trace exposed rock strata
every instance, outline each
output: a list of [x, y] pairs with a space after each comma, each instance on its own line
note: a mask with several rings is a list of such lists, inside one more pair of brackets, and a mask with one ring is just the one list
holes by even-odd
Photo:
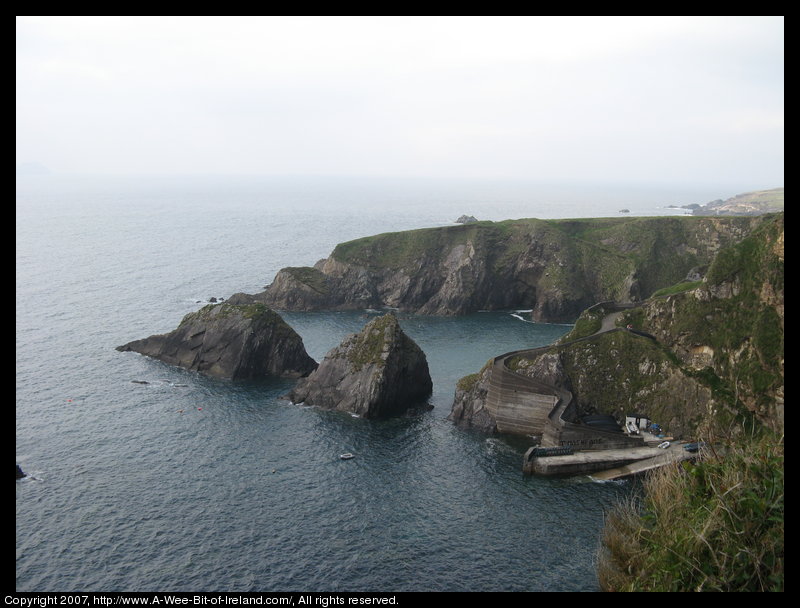
[[395, 315], [390, 313], [368, 323], [362, 331], [347, 337], [340, 345], [329, 352], [316, 370], [306, 378], [299, 380], [287, 397], [297, 404], [301, 402], [325, 408], [353, 413], [365, 418], [381, 418], [399, 414], [423, 404], [432, 391], [432, 383], [425, 355], [416, 343], [403, 332]]
[[676, 437], [691, 433], [700, 424], [708, 409], [714, 405], [712, 391], [708, 386], [688, 373], [657, 344], [647, 338], [625, 331], [617, 331], [597, 335], [591, 340], [570, 343], [543, 355], [542, 359], [552, 358], [558, 361], [555, 377], [549, 378], [541, 373], [542, 360], [518, 360], [516, 372], [566, 386], [574, 395], [577, 419], [589, 414], [611, 414], [621, 423], [629, 413], [640, 413], [659, 423]]
[[328, 258], [311, 267], [284, 268], [257, 298], [277, 310], [351, 310], [386, 307], [424, 314], [457, 315], [481, 310], [530, 309], [536, 321], [562, 322], [574, 320], [582, 310], [599, 301], [641, 301], [656, 290], [682, 280], [692, 268], [708, 264], [718, 250], [745, 237], [760, 220], [756, 218], [681, 218], [605, 218], [589, 220], [513, 220], [502, 222], [483, 222], [378, 235], [339, 244]]
[[256, 379], [270, 376], [289, 377], [302, 377], [314, 370], [317, 364], [306, 352], [301, 338], [278, 314], [246, 294], [235, 294], [224, 303], [208, 305], [196, 312], [185, 316], [178, 327], [172, 332], [134, 341], [116, 348], [120, 351], [132, 351], [158, 359], [166, 363], [214, 377], [226, 379]]
[[462, 378], [457, 384], [452, 408], [448, 418], [458, 426], [464, 428], [472, 428], [486, 432], [492, 433], [497, 430], [497, 423], [487, 407], [488, 387], [490, 378], [492, 361], [489, 361], [479, 372]]
[[777, 431], [783, 431], [784, 418], [784, 214], [773, 217], [745, 240], [719, 253], [709, 268], [705, 281], [693, 289], [652, 299], [644, 303], [641, 308], [627, 313], [628, 321], [655, 335], [692, 373], [707, 378], [727, 401], [744, 407], [766, 425]]
[[[620, 420], [631, 411], [648, 415], [676, 435], [690, 435], [709, 425], [724, 431], [745, 409], [770, 428], [782, 432], [784, 399], [784, 216], [769, 216], [748, 237], [718, 252], [701, 283], [686, 283], [674, 293], [652, 297], [640, 305], [610, 314], [601, 304], [586, 310], [571, 333], [551, 348], [508, 361], [515, 372], [573, 392], [577, 415], [598, 413], [613, 414]], [[450, 419], [461, 425], [493, 430], [494, 424], [485, 406], [491, 372], [488, 367], [458, 382]], [[609, 319], [619, 327], [631, 326], [635, 331], [606, 331]]]

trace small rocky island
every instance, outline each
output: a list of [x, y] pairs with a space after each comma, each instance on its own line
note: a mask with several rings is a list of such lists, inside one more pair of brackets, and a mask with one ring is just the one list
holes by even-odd
[[298, 381], [295, 387], [286, 397], [295, 403], [301, 403], [355, 414], [364, 418], [383, 418], [404, 413], [423, 405], [432, 392], [432, 383], [425, 354], [414, 341], [404, 333], [395, 314], [388, 313], [369, 322], [361, 332], [348, 336], [340, 345], [329, 352], [316, 370], [307, 377]]
[[118, 351], [133, 351], [173, 365], [214, 377], [233, 380], [262, 378], [272, 376], [295, 378], [306, 376], [317, 367], [317, 363], [307, 354], [302, 339], [277, 313], [247, 294], [234, 294], [226, 302], [207, 305], [196, 312], [186, 315], [174, 331], [134, 341], [118, 347]]

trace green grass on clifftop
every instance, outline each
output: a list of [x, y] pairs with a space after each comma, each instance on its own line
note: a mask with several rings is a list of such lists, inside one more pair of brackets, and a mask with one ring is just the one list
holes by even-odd
[[[496, 222], [486, 221], [469, 224], [380, 234], [338, 244], [330, 256], [337, 261], [375, 271], [402, 271], [411, 276], [440, 269], [456, 246], [470, 244], [476, 258], [483, 261], [494, 275], [513, 280], [515, 268], [538, 266], [543, 270], [536, 280], [540, 290], [568, 294], [593, 293], [611, 299], [624, 295], [628, 278], [635, 275], [640, 297], [647, 297], [654, 291], [684, 280], [689, 269], [709, 263], [718, 248], [751, 231], [759, 219], [747, 217], [714, 218], [685, 216], [675, 217], [595, 218], [554, 220], [524, 219]], [[318, 290], [324, 289], [318, 276], [292, 269], [295, 277]]]
[[654, 591], [673, 592], [696, 591], [739, 592], [784, 591], [784, 450], [782, 437], [766, 435], [727, 446], [720, 444], [703, 452], [703, 459], [697, 463], [663, 468], [649, 475], [643, 486], [643, 494], [617, 506], [607, 517], [598, 562], [598, 572], [601, 589], [608, 591]]

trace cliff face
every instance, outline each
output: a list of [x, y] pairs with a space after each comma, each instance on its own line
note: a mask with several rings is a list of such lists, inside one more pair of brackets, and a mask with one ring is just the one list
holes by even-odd
[[298, 382], [287, 397], [296, 403], [302, 402], [320, 407], [353, 413], [365, 418], [381, 418], [402, 413], [408, 409], [420, 406], [432, 392], [432, 384], [425, 355], [415, 342], [404, 333], [394, 315], [388, 314], [369, 322], [362, 331], [346, 338], [340, 345], [329, 352], [314, 373]]
[[660, 288], [682, 280], [692, 268], [707, 265], [720, 248], [743, 239], [760, 220], [756, 218], [704, 218], [699, 217], [572, 220], [513, 220], [502, 222], [478, 222], [465, 225], [384, 234], [339, 244], [328, 258], [309, 268], [284, 268], [257, 298], [278, 310], [351, 310], [386, 306], [423, 314], [455, 315], [477, 311], [516, 308], [532, 309], [535, 320], [554, 322], [573, 321], [582, 310], [601, 300], [638, 301]]
[[178, 328], [167, 334], [155, 335], [117, 347], [118, 351], [132, 351], [158, 359], [166, 363], [223, 379], [255, 379], [270, 376], [295, 377], [305, 376], [316, 368], [317, 364], [306, 352], [301, 338], [278, 314], [245, 294], [235, 294], [227, 302], [207, 306], [196, 312], [185, 316]]
[[720, 253], [709, 268], [706, 281], [692, 289], [651, 299], [642, 306], [641, 311], [630, 311], [629, 321], [655, 335], [688, 369], [705, 376], [720, 391], [724, 391], [729, 401], [742, 405], [766, 425], [778, 431], [783, 430], [784, 382], [784, 214], [772, 216], [749, 237]]
[[448, 419], [463, 428], [472, 428], [486, 432], [492, 433], [497, 430], [497, 423], [487, 407], [487, 401], [491, 369], [491, 361], [478, 372], [462, 378], [457, 384], [452, 408]]
[[[621, 422], [629, 413], [639, 413], [657, 421], [675, 435], [689, 434], [697, 427], [706, 411], [715, 407], [712, 391], [700, 381], [687, 373], [650, 339], [622, 330], [618, 330], [596, 335], [587, 340], [572, 341], [529, 355], [519, 355], [509, 361], [509, 369], [542, 383], [570, 391], [574, 397], [574, 415], [578, 418], [591, 414], [612, 414]], [[458, 383], [449, 419], [460, 426], [491, 432], [497, 431], [497, 425], [487, 406], [491, 369], [488, 365], [478, 373], [464, 378]], [[704, 404], [701, 412], [697, 408], [698, 403]]]
[[[639, 413], [659, 423], [676, 437], [691, 435], [701, 422], [706, 413], [716, 406], [710, 388], [689, 374], [658, 345], [651, 340], [626, 331], [601, 333], [590, 340], [570, 343], [557, 348], [554, 352], [544, 356], [555, 360], [557, 375], [550, 381], [562, 384], [574, 394], [578, 416], [600, 413], [614, 415], [618, 421], [624, 421], [626, 414]], [[541, 360], [520, 360], [517, 365], [518, 373], [540, 378]]]
[[[704, 281], [680, 284], [670, 293], [655, 296], [640, 305], [610, 314], [599, 305], [583, 313], [574, 330], [559, 343], [544, 351], [510, 360], [509, 365], [515, 372], [573, 392], [578, 416], [595, 413], [613, 414], [621, 421], [627, 413], [643, 413], [677, 436], [694, 434], [708, 425], [725, 427], [746, 409], [770, 429], [783, 430], [784, 216], [769, 216], [753, 233], [734, 245], [721, 249], [711, 264]], [[456, 391], [450, 419], [461, 424], [493, 431], [493, 421], [487, 418], [486, 397], [489, 386], [489, 369], [463, 379]], [[653, 336], [655, 340], [633, 332], [609, 328], [629, 326]]]

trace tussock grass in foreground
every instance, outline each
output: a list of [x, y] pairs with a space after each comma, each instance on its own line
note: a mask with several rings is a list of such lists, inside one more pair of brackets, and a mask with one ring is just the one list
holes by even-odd
[[607, 591], [784, 591], [784, 483], [783, 438], [764, 438], [732, 446], [723, 454], [706, 452], [697, 464], [686, 463], [653, 471], [643, 483], [642, 493], [617, 505], [607, 516], [598, 559], [598, 575], [601, 588]]

